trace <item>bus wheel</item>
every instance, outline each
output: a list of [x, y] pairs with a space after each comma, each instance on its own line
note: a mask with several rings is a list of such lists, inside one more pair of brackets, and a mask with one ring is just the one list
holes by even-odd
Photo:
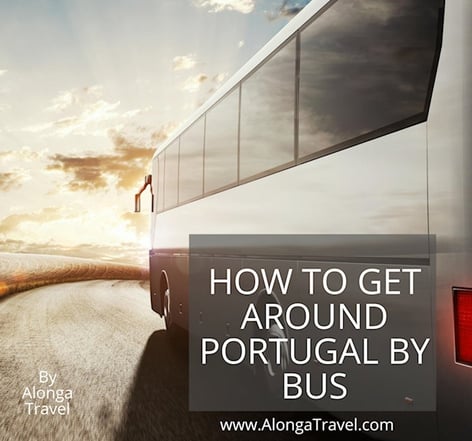
[[170, 294], [170, 290], [167, 286], [166, 288], [163, 297], [163, 313], [166, 326], [166, 329], [169, 330], [172, 328], [172, 322], [171, 307]]
[[172, 311], [171, 292], [167, 278], [165, 274], [162, 274], [161, 279], [161, 300], [163, 315], [167, 332], [170, 333], [174, 332], [175, 325], [172, 318]]

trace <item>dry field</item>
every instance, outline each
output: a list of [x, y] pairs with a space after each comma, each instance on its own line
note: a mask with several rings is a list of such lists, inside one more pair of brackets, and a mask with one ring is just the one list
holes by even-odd
[[148, 269], [124, 264], [111, 263], [88, 259], [47, 255], [4, 253], [0, 253], [0, 297], [10, 294], [46, 285], [87, 280], [107, 279], [118, 280], [144, 280], [148, 278]]

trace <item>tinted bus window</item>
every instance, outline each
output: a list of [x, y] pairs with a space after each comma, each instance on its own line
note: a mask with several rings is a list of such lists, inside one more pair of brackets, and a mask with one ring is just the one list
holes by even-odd
[[344, 0], [336, 3], [322, 15], [301, 32], [299, 134], [299, 156], [303, 157], [332, 146], [338, 145], [373, 131], [420, 114], [425, 110], [437, 42], [439, 0]]
[[242, 83], [241, 100], [240, 157], [240, 179], [245, 179], [287, 163], [294, 160], [294, 121], [296, 45], [293, 39], [289, 44], [284, 47]]
[[204, 118], [202, 117], [181, 135], [180, 140], [180, 154], [179, 177], [179, 203], [183, 203], [198, 196], [201, 196], [203, 189], [203, 153], [204, 131]]
[[233, 184], [237, 183], [238, 147], [238, 124], [239, 102], [239, 87], [227, 96], [206, 114], [205, 159], [205, 182], [204, 187], [205, 193]]
[[156, 161], [158, 161], [157, 168], [157, 176], [158, 180], [157, 185], [157, 211], [162, 211], [164, 208], [164, 154], [160, 154]]
[[165, 157], [164, 186], [164, 209], [167, 209], [177, 205], [178, 189], [178, 174], [179, 170], [178, 166], [179, 156], [179, 141], [178, 139], [167, 147], [164, 153]]

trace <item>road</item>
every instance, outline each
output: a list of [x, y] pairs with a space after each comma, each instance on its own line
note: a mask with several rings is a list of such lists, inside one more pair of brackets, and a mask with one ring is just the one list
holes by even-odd
[[[218, 421], [222, 418], [254, 418], [254, 414], [188, 413], [188, 377], [186, 344], [184, 339], [170, 340], [163, 329], [163, 321], [150, 310], [147, 289], [142, 282], [106, 280], [51, 285], [16, 294], [0, 300], [0, 373], [1, 377], [0, 424], [0, 440], [95, 440], [125, 441], [130, 440], [168, 440], [172, 441], [213, 440], [285, 440], [301, 438], [291, 433], [221, 433]], [[26, 388], [46, 389], [40, 382], [40, 372], [46, 372], [55, 379], [52, 390], [71, 390], [69, 415], [28, 415], [28, 402], [50, 407], [60, 405], [52, 399], [32, 399], [24, 394]], [[334, 434], [325, 432], [305, 434], [302, 439], [321, 440], [367, 440], [360, 434]], [[297, 413], [296, 419], [306, 417]], [[288, 416], [277, 414], [281, 419]], [[267, 415], [257, 414], [261, 419]]]

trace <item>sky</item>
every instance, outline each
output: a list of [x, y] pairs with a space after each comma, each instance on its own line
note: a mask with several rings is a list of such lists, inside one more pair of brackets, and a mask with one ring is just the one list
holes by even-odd
[[0, 211], [0, 251], [68, 255], [142, 264], [146, 262], [149, 246], [149, 212], [143, 197], [143, 213], [134, 214], [134, 195], [142, 184], [143, 176], [149, 173], [153, 151], [227, 79], [242, 66], [306, 4], [307, 0], [37, 0], [0, 1], [0, 189], [2, 196]]

